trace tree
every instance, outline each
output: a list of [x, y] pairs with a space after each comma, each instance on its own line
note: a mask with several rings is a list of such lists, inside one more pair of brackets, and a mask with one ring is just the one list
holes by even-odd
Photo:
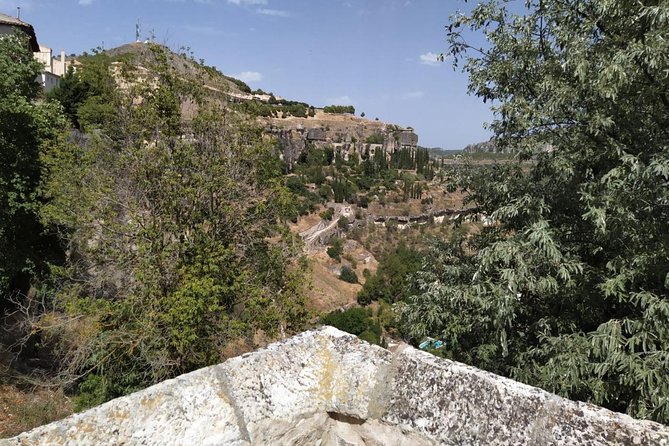
[[[661, 2], [621, 2], [545, 0], [528, 2], [523, 15], [514, 14], [504, 2], [486, 1], [475, 7], [469, 15], [456, 15], [448, 26], [449, 56], [469, 74], [469, 91], [494, 105], [495, 119], [491, 126], [501, 147], [515, 150], [517, 164], [505, 166], [469, 191], [482, 210], [498, 222], [473, 237], [459, 237], [441, 245], [416, 281], [421, 291], [398, 309], [404, 329], [414, 340], [428, 333], [450, 341], [452, 356], [569, 397], [589, 401], [640, 417], [669, 423], [669, 238], [665, 235], [669, 212], [669, 42], [665, 37], [669, 24], [669, 5]], [[470, 31], [484, 33], [490, 48], [473, 48], [461, 36]]]
[[66, 74], [62, 77], [59, 85], [49, 92], [48, 98], [60, 102], [66, 115], [68, 116], [72, 124], [78, 128], [82, 128], [79, 120], [78, 111], [79, 107], [87, 100], [90, 95], [90, 85], [81, 78], [70, 65]]
[[358, 279], [357, 275], [354, 270], [347, 266], [343, 266], [342, 268], [339, 276], [340, 280], [344, 281], [349, 283], [356, 284], [358, 283]]
[[[53, 288], [44, 298], [53, 305], [37, 323], [46, 344], [52, 345], [64, 382], [79, 384], [83, 404], [94, 404], [220, 360], [231, 343], [244, 343], [251, 349], [253, 336], [259, 329], [271, 337], [280, 337], [302, 329], [306, 320], [302, 291], [304, 265], [298, 256], [299, 245], [282, 223], [293, 214], [295, 197], [282, 182], [279, 163], [272, 146], [263, 140], [261, 130], [227, 109], [207, 99], [199, 81], [176, 73], [163, 47], [151, 46], [152, 60], [140, 74], [128, 63], [116, 72], [118, 83], [108, 84], [103, 71], [81, 72], [81, 77], [99, 76], [105, 86], [86, 102], [101, 104], [101, 97], [112, 97], [114, 131], [104, 116], [86, 122], [84, 128], [96, 127], [96, 131], [79, 138], [71, 138], [45, 151], [42, 191], [47, 202], [40, 212], [43, 221], [59, 233], [69, 252], [65, 266], [54, 269]], [[183, 103], [193, 104], [196, 110], [189, 120], [182, 119]], [[139, 75], [153, 77], [152, 81], [136, 82]]]
[[355, 110], [354, 106], [350, 105], [331, 105], [323, 107], [323, 111], [326, 113], [335, 114], [355, 114]]
[[42, 89], [36, 81], [41, 67], [28, 48], [27, 39], [19, 35], [0, 38], [0, 135], [0, 308], [5, 305], [10, 294], [19, 291], [25, 293], [37, 274], [44, 271], [48, 260], [55, 260], [58, 252], [47, 237], [43, 236], [44, 229], [36, 217], [40, 204], [38, 192], [42, 166], [40, 152], [46, 145], [54, 140], [59, 129], [64, 127], [65, 121], [59, 108], [53, 104], [36, 101]]
[[401, 301], [416, 291], [412, 287], [411, 277], [420, 268], [422, 260], [422, 255], [418, 252], [405, 246], [404, 244], [400, 244], [396, 249], [383, 257], [379, 265], [377, 272], [368, 279], [363, 286], [363, 289], [358, 293], [357, 300], [362, 305], [368, 305], [373, 301], [384, 300], [391, 303]]
[[341, 256], [343, 253], [343, 242], [337, 237], [332, 237], [329, 242], [330, 246], [326, 251], [329, 257], [339, 262], [341, 261]]

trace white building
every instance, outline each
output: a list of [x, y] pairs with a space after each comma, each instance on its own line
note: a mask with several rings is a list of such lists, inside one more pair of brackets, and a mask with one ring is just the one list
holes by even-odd
[[20, 20], [20, 19], [0, 13], [0, 35], [13, 35], [18, 30], [25, 32], [29, 38], [29, 44], [32, 51], [37, 53], [40, 50], [33, 27], [29, 24]]
[[44, 65], [43, 72], [38, 76], [37, 80], [42, 86], [47, 93], [60, 84], [60, 77], [67, 73], [68, 64], [65, 57], [65, 52], [61, 50], [60, 58], [53, 58], [52, 49], [38, 44], [35, 32], [33, 26], [14, 17], [0, 13], [0, 36], [5, 35], [12, 35], [18, 30], [25, 32], [28, 35], [30, 48], [34, 55], [35, 59], [39, 61]]
[[60, 77], [64, 76], [67, 72], [68, 64], [65, 55], [65, 51], [61, 49], [60, 58], [53, 57], [52, 49], [41, 45], [39, 45], [39, 52], [35, 52], [34, 55], [37, 60], [43, 63], [45, 71]]

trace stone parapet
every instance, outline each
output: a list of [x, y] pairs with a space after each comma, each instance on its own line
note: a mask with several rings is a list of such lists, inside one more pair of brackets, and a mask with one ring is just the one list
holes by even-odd
[[408, 347], [393, 353], [330, 327], [324, 327], [216, 365], [190, 373], [6, 440], [0, 440], [0, 446], [37, 445], [300, 445], [433, 445], [669, 445], [669, 427], [646, 421], [641, 421], [588, 404], [570, 401], [538, 389]]

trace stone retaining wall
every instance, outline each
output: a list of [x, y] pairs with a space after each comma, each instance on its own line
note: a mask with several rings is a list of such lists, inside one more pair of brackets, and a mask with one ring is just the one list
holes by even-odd
[[277, 445], [285, 444], [308, 445], [484, 445], [669, 445], [669, 427], [654, 423], [641, 421], [591, 405], [570, 401], [538, 389], [408, 347], [394, 354], [330, 327], [324, 327], [216, 365], [196, 371], [7, 440], [0, 440], [0, 446], [37, 445]]

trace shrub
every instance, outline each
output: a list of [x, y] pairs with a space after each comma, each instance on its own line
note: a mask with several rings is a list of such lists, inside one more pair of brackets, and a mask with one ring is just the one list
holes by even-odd
[[325, 220], [332, 220], [334, 214], [334, 210], [331, 206], [324, 211], [319, 214], [320, 217]]
[[339, 262], [341, 261], [341, 256], [343, 252], [343, 244], [341, 240], [337, 237], [333, 237], [330, 241], [330, 246], [327, 250], [327, 254], [333, 259]]
[[371, 330], [366, 330], [358, 336], [361, 340], [365, 341], [371, 344], [380, 345], [381, 341], [379, 336]]
[[322, 324], [330, 325], [354, 335], [359, 335], [370, 328], [371, 322], [367, 311], [363, 308], [353, 308], [343, 311], [336, 310], [321, 318]]
[[358, 284], [358, 279], [356, 273], [350, 267], [346, 266], [344, 266], [341, 270], [339, 278], [343, 281], [354, 284]]

